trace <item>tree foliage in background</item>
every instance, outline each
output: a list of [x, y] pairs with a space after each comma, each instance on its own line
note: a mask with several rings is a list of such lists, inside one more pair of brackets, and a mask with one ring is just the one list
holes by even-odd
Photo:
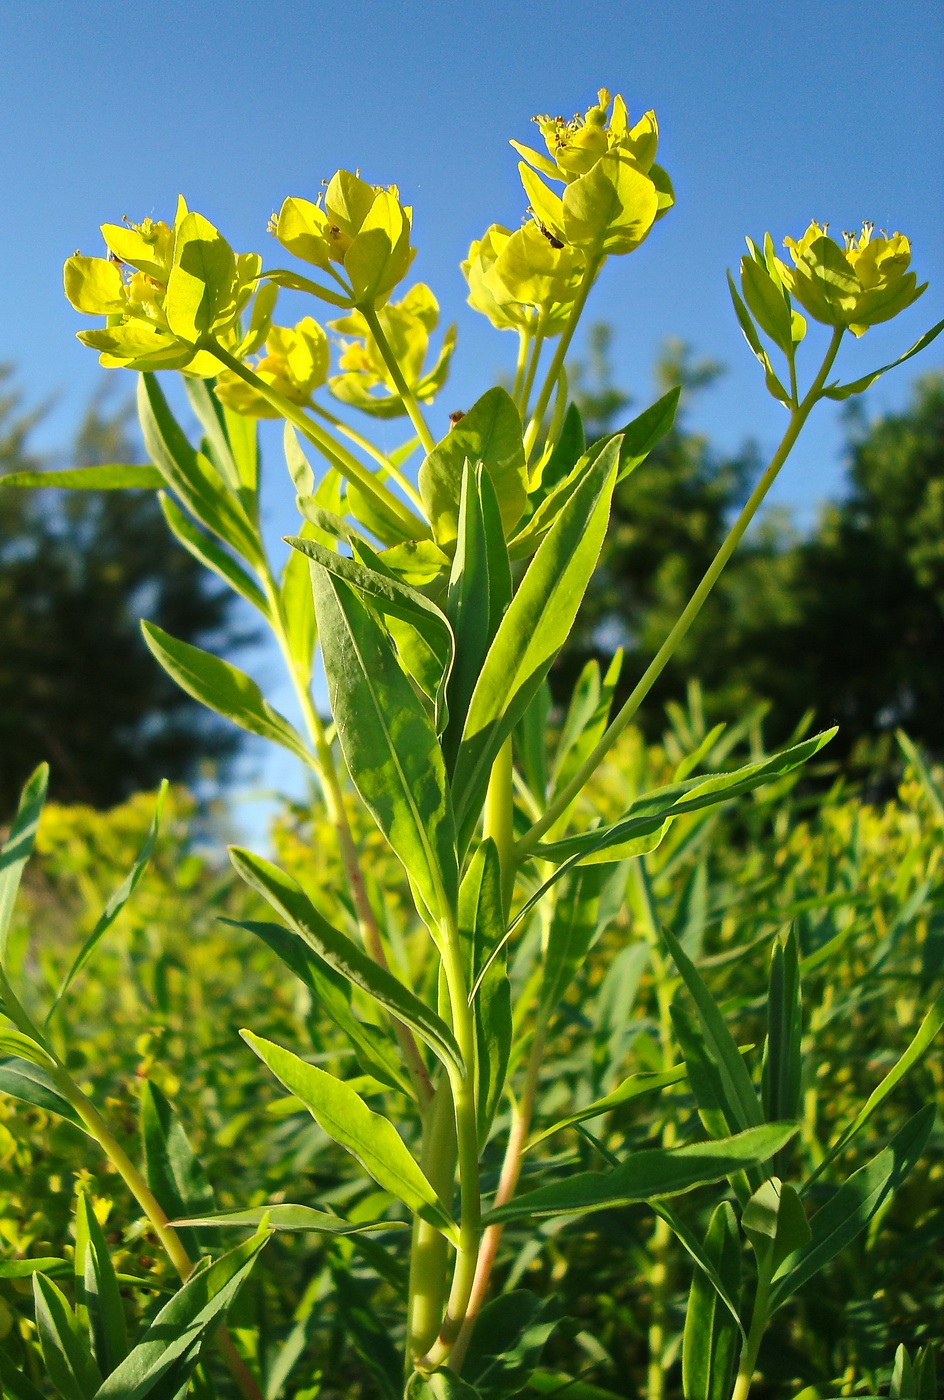
[[[811, 708], [818, 723], [838, 723], [837, 749], [875, 760], [885, 753], [893, 728], [901, 725], [936, 752], [944, 751], [944, 564], [944, 376], [934, 373], [916, 381], [906, 409], [872, 420], [847, 410], [847, 492], [840, 501], [825, 504], [810, 535], [801, 537], [783, 512], [771, 512], [732, 562], [660, 682], [661, 700], [682, 698], [686, 677], [696, 673], [705, 686], [710, 715], [729, 715], [756, 698], [772, 702], [768, 730], [779, 742]], [[584, 661], [593, 655], [605, 663], [619, 645], [627, 649], [621, 682], [628, 690], [659, 646], [721, 540], [732, 513], [741, 504], [757, 472], [752, 447], [726, 457], [685, 424], [684, 413], [647, 461], [647, 469], [620, 482], [614, 501], [614, 525], [567, 651], [558, 666], [557, 685], [566, 694]], [[592, 434], [601, 434], [619, 418], [629, 398], [613, 386], [607, 327], [591, 334], [588, 360], [576, 378], [576, 396]], [[688, 396], [713, 382], [721, 368], [709, 362], [695, 364], [685, 347], [669, 344], [657, 371], [658, 383], [681, 382]]]
[[[183, 639], [229, 647], [238, 641], [231, 594], [207, 583], [207, 572], [170, 537], [154, 492], [8, 493], [4, 493], [0, 518], [0, 803], [9, 811], [27, 774], [41, 759], [53, 759], [57, 798], [106, 807], [166, 777], [193, 782], [203, 761], [226, 763], [240, 742], [231, 729], [185, 696], [156, 664], [142, 641], [138, 621], [142, 610]], [[129, 434], [129, 409], [112, 409], [98, 399], [88, 407], [69, 455], [70, 466], [133, 460], [140, 451]], [[42, 412], [26, 412], [7, 368], [0, 380], [0, 473], [46, 466], [30, 449], [29, 437]]]

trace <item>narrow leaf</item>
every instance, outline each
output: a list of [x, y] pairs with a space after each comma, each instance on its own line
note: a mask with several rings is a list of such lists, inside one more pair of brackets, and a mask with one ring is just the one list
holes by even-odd
[[85, 1132], [89, 1132], [75, 1110], [63, 1096], [46, 1070], [21, 1058], [11, 1058], [0, 1061], [0, 1091], [30, 1105], [56, 1114]]
[[242, 566], [229, 552], [216, 543], [212, 536], [198, 527], [180, 508], [172, 496], [163, 490], [159, 495], [160, 504], [166, 521], [172, 533], [188, 552], [201, 563], [222, 578], [232, 588], [267, 617], [269, 612], [268, 604], [261, 590]]
[[17, 809], [7, 837], [0, 850], [0, 966], [5, 962], [7, 942], [10, 923], [23, 869], [32, 852], [48, 786], [49, 768], [44, 762], [36, 768], [23, 788]]
[[199, 1229], [240, 1227], [258, 1229], [262, 1224], [275, 1231], [309, 1232], [340, 1236], [408, 1228], [404, 1222], [383, 1220], [368, 1222], [349, 1222], [337, 1216], [302, 1205], [278, 1203], [244, 1210], [233, 1210], [206, 1216], [171, 1221], [175, 1228]]
[[[684, 1400], [728, 1400], [739, 1341], [739, 1325], [711, 1280], [702, 1270], [696, 1270], [691, 1287], [685, 1319], [682, 1359]], [[722, 1202], [713, 1212], [704, 1244], [704, 1254], [711, 1262], [728, 1298], [737, 1298], [740, 1290], [741, 1268], [741, 1245], [734, 1211], [728, 1202]]]
[[536, 1135], [529, 1141], [527, 1151], [554, 1134], [583, 1121], [602, 1115], [632, 1100], [685, 1080], [688, 1074], [687, 1066], [683, 1064], [666, 1071], [637, 1073], [628, 1077], [612, 1092], [556, 1122]]
[[[179, 1120], [166, 1097], [156, 1084], [145, 1079], [141, 1091], [140, 1118], [145, 1174], [149, 1186], [165, 1213], [170, 1217], [209, 1212], [214, 1205], [212, 1188]], [[183, 1236], [182, 1241], [189, 1252], [196, 1252], [195, 1241]]]
[[34, 1273], [33, 1278], [36, 1325], [48, 1377], [64, 1400], [92, 1400], [101, 1384], [101, 1375], [73, 1311], [64, 1295], [54, 1282], [41, 1273]]
[[374, 1180], [414, 1212], [439, 1229], [451, 1231], [451, 1223], [434, 1189], [389, 1120], [369, 1109], [357, 1093], [346, 1084], [273, 1043], [243, 1029], [240, 1034], [281, 1083], [300, 1099], [325, 1132], [354, 1156]]
[[244, 673], [220, 658], [171, 636], [153, 623], [143, 621], [141, 625], [145, 640], [153, 655], [185, 692], [242, 728], [279, 744], [307, 763], [310, 756], [303, 739], [284, 717], [268, 704], [256, 683]]
[[43, 488], [51, 487], [77, 490], [140, 489], [155, 489], [166, 485], [162, 473], [155, 467], [149, 466], [109, 464], [105, 465], [50, 471], [41, 470], [16, 472], [0, 475], [0, 487]]
[[87, 1312], [92, 1350], [102, 1375], [107, 1377], [125, 1356], [128, 1349], [128, 1339], [123, 1306], [117, 1278], [102, 1228], [84, 1191], [78, 1195], [76, 1214], [75, 1270], [78, 1299]]

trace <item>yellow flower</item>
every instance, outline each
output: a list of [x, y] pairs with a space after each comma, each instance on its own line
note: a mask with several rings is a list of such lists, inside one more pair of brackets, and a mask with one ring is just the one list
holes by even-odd
[[918, 286], [916, 275], [908, 270], [911, 259], [910, 241], [900, 233], [875, 237], [873, 224], [864, 223], [860, 235], [845, 233], [843, 249], [828, 235], [827, 227], [813, 221], [799, 241], [788, 237], [783, 241], [795, 265], [791, 268], [778, 260], [778, 266], [785, 285], [814, 318], [826, 324], [851, 330], [854, 335], [862, 336], [870, 326], [890, 319], [915, 301], [925, 290], [927, 283]]
[[569, 310], [583, 278], [586, 260], [582, 252], [566, 246], [545, 232], [532, 220], [513, 232], [499, 225], [492, 225], [481, 238], [471, 244], [468, 258], [460, 265], [469, 285], [469, 305], [487, 316], [498, 329], [534, 329], [540, 316], [544, 335], [551, 336], [558, 334], [568, 318]]
[[[312, 317], [305, 317], [292, 328], [273, 326], [269, 327], [262, 358], [252, 367], [256, 375], [286, 399], [297, 405], [307, 404], [315, 390], [326, 382], [330, 355], [327, 337], [322, 327]], [[274, 418], [280, 415], [257, 390], [232, 371], [225, 371], [218, 378], [215, 387], [216, 396], [228, 407], [244, 415], [257, 418]]]
[[[557, 240], [572, 247], [587, 249], [594, 255], [631, 252], [646, 238], [654, 222], [665, 214], [675, 201], [669, 175], [654, 162], [658, 144], [658, 126], [654, 112], [649, 111], [632, 127], [623, 97], [600, 90], [597, 103], [568, 121], [561, 117], [539, 116], [535, 118], [547, 147], [547, 156], [512, 140], [511, 144], [525, 159], [518, 168], [536, 220]], [[562, 197], [550, 190], [540, 176], [565, 183]]]
[[[383, 331], [409, 388], [420, 402], [431, 402], [445, 381], [455, 341], [455, 326], [450, 326], [446, 331], [438, 358], [430, 369], [425, 368], [431, 335], [438, 325], [440, 307], [429, 287], [421, 283], [413, 286], [398, 303], [389, 302], [376, 313]], [[396, 417], [406, 412], [395, 382], [364, 317], [357, 310], [330, 324], [331, 329], [353, 338], [343, 344], [338, 368], [343, 372], [328, 381], [328, 387], [336, 398], [378, 417]], [[377, 388], [387, 391], [379, 396], [370, 391]]]
[[191, 374], [211, 376], [219, 372], [219, 363], [203, 346], [208, 336], [232, 339], [238, 316], [255, 292], [262, 261], [254, 254], [235, 255], [227, 242], [203, 216], [190, 212], [180, 198], [173, 226], [147, 219], [138, 225], [102, 225], [102, 233], [110, 254], [108, 258], [72, 256], [64, 266], [64, 290], [69, 301], [80, 313], [107, 317], [106, 327], [77, 333], [79, 340], [100, 352], [101, 363], [107, 367], [127, 367], [140, 370], [181, 369]]
[[334, 296], [339, 304], [382, 304], [406, 274], [416, 252], [410, 245], [412, 210], [400, 203], [397, 187], [374, 187], [350, 172], [338, 171], [326, 187], [323, 204], [294, 197], [287, 198], [269, 227], [283, 247], [301, 259], [330, 272], [334, 263], [345, 270], [351, 291], [349, 302]]

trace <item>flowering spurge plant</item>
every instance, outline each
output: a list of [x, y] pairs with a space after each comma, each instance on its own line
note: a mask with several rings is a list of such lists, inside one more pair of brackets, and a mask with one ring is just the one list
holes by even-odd
[[[904, 1125], [875, 1159], [846, 1172], [846, 1148], [935, 1036], [944, 1016], [940, 995], [905, 1053], [809, 1175], [793, 1165], [803, 1080], [801, 958], [794, 933], [774, 942], [763, 1052], [738, 1046], [690, 951], [655, 915], [645, 863], [675, 821], [784, 778], [822, 749], [832, 730], [734, 769], [704, 769], [718, 733], [688, 753], [668, 786], [626, 794], [622, 815], [602, 822], [587, 790], [696, 616], [819, 400], [859, 393], [890, 365], [848, 384], [830, 378], [846, 330], [858, 336], [920, 296], [903, 235], [873, 239], [869, 226], [843, 249], [817, 224], [789, 248], [793, 267], [752, 241], [731, 294], [742, 329], [788, 419], [782, 440], [705, 577], [626, 702], [611, 712], [620, 666], [586, 670], [560, 723], [552, 724], [547, 675], [572, 626], [605, 537], [612, 495], [672, 425], [679, 391], [671, 391], [619, 432], [589, 445], [567, 392], [566, 355], [590, 292], [608, 257], [637, 251], [675, 199], [668, 176], [655, 162], [659, 128], [652, 112], [631, 125], [623, 99], [603, 92], [583, 118], [537, 118], [548, 155], [517, 145], [529, 209], [519, 230], [491, 225], [463, 263], [472, 306], [519, 337], [513, 389], [491, 388], [439, 437], [423, 412], [447, 375], [453, 331], [431, 352], [439, 306], [422, 283], [399, 292], [412, 264], [412, 214], [397, 194], [341, 170], [316, 200], [288, 197], [269, 229], [304, 272], [240, 253], [181, 200], [173, 224], [104, 225], [109, 258], [70, 257], [65, 292], [79, 312], [106, 317], [106, 328], [79, 333], [107, 365], [139, 370], [138, 407], [151, 466], [114, 465], [57, 473], [54, 483], [74, 488], [156, 487], [174, 536], [259, 612], [273, 632], [298, 699], [301, 729], [275, 710], [247, 674], [143, 622], [152, 653], [187, 692], [242, 727], [290, 750], [319, 781], [345, 875], [330, 905], [263, 856], [235, 847], [231, 859], [268, 916], [243, 925], [263, 940], [346, 1038], [355, 1057], [327, 1068], [246, 1028], [246, 1045], [377, 1186], [372, 1217], [346, 1219], [308, 1199], [218, 1214], [169, 1105], [151, 1089], [142, 1096], [143, 1171], [72, 1077], [57, 1026], [76, 977], [141, 877], [157, 828], [47, 1006], [8, 960], [0, 977], [6, 1053], [20, 1066], [14, 1092], [77, 1123], [120, 1171], [184, 1283], [133, 1346], [122, 1333], [119, 1284], [89, 1210], [79, 1209], [74, 1302], [38, 1267], [36, 1319], [50, 1386], [66, 1400], [135, 1400], [212, 1387], [204, 1345], [215, 1335], [237, 1387], [258, 1400], [263, 1384], [220, 1321], [273, 1229], [359, 1240], [387, 1282], [399, 1280], [397, 1224], [411, 1226], [402, 1303], [402, 1371], [410, 1400], [519, 1395], [555, 1318], [527, 1291], [495, 1296], [494, 1268], [504, 1227], [646, 1203], [692, 1258], [694, 1273], [682, 1350], [686, 1400], [745, 1400], [768, 1318], [872, 1221], [920, 1155], [931, 1129], [931, 1108]], [[610, 1067], [613, 1091], [539, 1127], [532, 1122], [538, 1081], [559, 1009], [577, 970], [622, 903], [628, 880], [665, 966], [676, 1063], [624, 1076], [621, 1055]], [[686, 1137], [616, 1155], [582, 1126], [632, 1099], [674, 1089], [695, 1101]], [[260, 533], [258, 417], [279, 417], [300, 516], [279, 574]], [[413, 928], [404, 939], [354, 838], [353, 805], [362, 803], [405, 872], [414, 903]], [[42, 803], [45, 775], [29, 782], [2, 856], [0, 923], [8, 921]], [[373, 417], [409, 417], [412, 436], [389, 455], [316, 396], [322, 390]], [[343, 349], [332, 376], [328, 334], [310, 314], [291, 327], [273, 322], [281, 287], [329, 304]], [[154, 371], [178, 369], [203, 436], [193, 444], [173, 415]], [[820, 363], [805, 380], [797, 359], [808, 329], [803, 311], [832, 330]], [[576, 1132], [596, 1150], [599, 1170], [535, 1150]], [[707, 1233], [694, 1227], [679, 1198], [701, 1186], [717, 1193]], [[316, 645], [326, 672], [332, 721], [320, 716], [311, 693]], [[230, 1253], [203, 1252], [223, 1228], [256, 1232]], [[2, 1380], [16, 1400], [39, 1393], [0, 1359]], [[374, 1364], [379, 1391], [396, 1395], [404, 1379], [382, 1360]], [[828, 1172], [836, 1189], [811, 1216], [807, 1192]], [[48, 474], [7, 476], [8, 485], [49, 485]], [[917, 354], [944, 326], [942, 322], [900, 358]], [[665, 1382], [661, 1365], [649, 1379], [653, 1400]], [[924, 1376], [932, 1363], [922, 1354], [907, 1374]]]

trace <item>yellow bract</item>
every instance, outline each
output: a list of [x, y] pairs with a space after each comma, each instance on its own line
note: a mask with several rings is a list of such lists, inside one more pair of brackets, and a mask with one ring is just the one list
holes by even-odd
[[[609, 93], [601, 88], [596, 105], [569, 120], [540, 116], [535, 118], [546, 143], [547, 156], [512, 140], [511, 144], [525, 159], [518, 168], [535, 218], [548, 234], [568, 246], [587, 250], [592, 256], [632, 252], [647, 236], [654, 222], [665, 214], [675, 201], [669, 175], [654, 162], [658, 144], [658, 126], [654, 112], [648, 112], [631, 128], [625, 103], [619, 93], [611, 101]], [[541, 176], [565, 183], [563, 194], [558, 196], [544, 182]]]
[[[324, 384], [328, 371], [330, 354], [326, 333], [312, 317], [305, 317], [293, 328], [270, 326], [265, 343], [265, 352], [259, 363], [252, 367], [256, 375], [288, 401], [300, 405], [308, 404], [314, 390]], [[215, 388], [216, 396], [228, 407], [244, 415], [257, 418], [272, 418], [282, 416], [257, 390], [232, 371], [224, 371], [217, 380]]]
[[238, 316], [255, 292], [262, 261], [256, 254], [235, 255], [227, 242], [203, 216], [190, 212], [181, 197], [173, 226], [148, 219], [137, 225], [102, 225], [102, 233], [111, 256], [107, 259], [75, 255], [64, 264], [64, 285], [67, 298], [80, 313], [108, 317], [106, 328], [80, 332], [77, 338], [100, 352], [101, 363], [107, 367], [125, 366], [140, 370], [171, 368], [202, 376], [216, 375], [220, 363], [202, 346], [209, 335], [226, 340], [228, 346], [239, 339], [235, 329]]
[[[382, 330], [408, 387], [421, 402], [431, 402], [444, 383], [455, 342], [455, 326], [450, 326], [445, 334], [440, 354], [430, 370], [425, 369], [431, 334], [438, 326], [439, 304], [428, 286], [420, 283], [413, 286], [399, 302], [386, 304], [377, 313]], [[332, 329], [352, 339], [343, 344], [339, 367], [342, 373], [328, 380], [328, 387], [337, 398], [376, 416], [387, 417], [401, 416], [406, 411], [390, 371], [365, 319], [360, 312], [354, 312], [329, 324]], [[379, 387], [387, 391], [379, 396], [370, 391]]]
[[416, 251], [410, 246], [411, 209], [400, 204], [398, 190], [393, 185], [387, 189], [372, 186], [353, 173], [339, 170], [326, 187], [323, 204], [294, 197], [287, 198], [270, 228], [284, 248], [301, 259], [334, 274], [332, 265], [340, 266], [348, 276], [352, 304], [382, 304], [406, 274]]
[[471, 244], [468, 258], [460, 265], [469, 285], [469, 304], [485, 315], [500, 329], [535, 329], [539, 318], [544, 336], [558, 335], [566, 322], [570, 307], [579, 288], [586, 266], [584, 255], [578, 249], [563, 246], [532, 221], [513, 232], [499, 225], [492, 225], [481, 238]]
[[911, 304], [923, 293], [927, 284], [917, 285], [916, 275], [908, 270], [911, 258], [910, 241], [901, 233], [873, 237], [873, 225], [864, 222], [860, 235], [845, 234], [843, 249], [828, 235], [827, 228], [813, 221], [799, 241], [787, 237], [784, 242], [794, 263], [793, 269], [778, 260], [778, 266], [785, 285], [814, 318], [828, 325], [850, 329], [855, 336], [862, 336], [870, 326], [890, 319]]

